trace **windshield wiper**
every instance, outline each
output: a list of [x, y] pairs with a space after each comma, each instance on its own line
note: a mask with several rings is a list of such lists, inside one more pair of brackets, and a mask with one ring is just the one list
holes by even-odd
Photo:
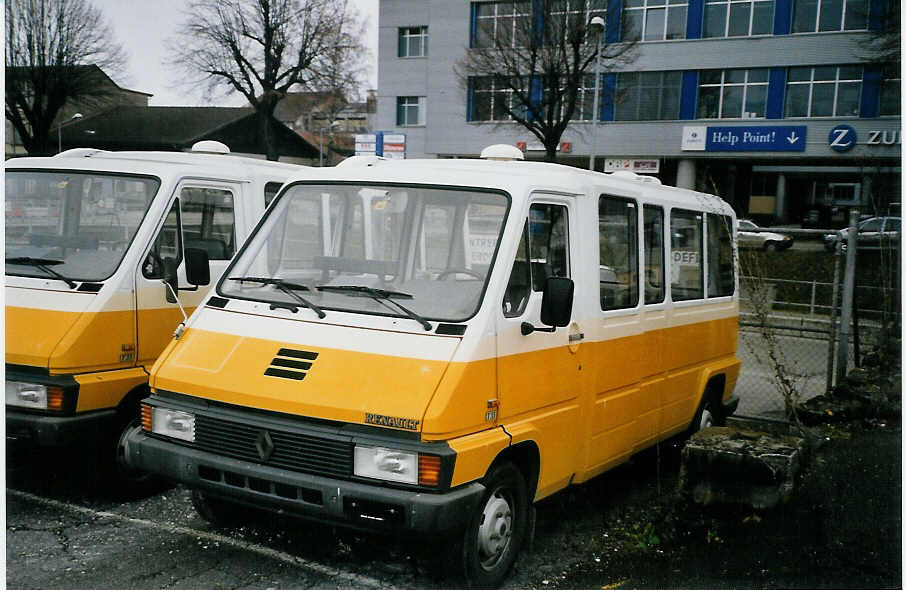
[[404, 299], [413, 299], [412, 295], [407, 293], [387, 290], [358, 285], [322, 285], [315, 288], [322, 291], [334, 291], [344, 293], [353, 296], [365, 296], [370, 297], [380, 302], [387, 301], [395, 306], [410, 318], [420, 323], [426, 331], [432, 330], [431, 324], [426, 320], [415, 312], [399, 303], [395, 299], [399, 298]]
[[52, 259], [25, 257], [13, 257], [5, 259], [6, 264], [10, 264], [32, 266], [44, 271], [56, 278], [67, 283], [71, 289], [75, 289], [77, 285], [74, 281], [51, 268], [51, 265], [55, 265], [64, 264], [64, 261]]
[[229, 280], [256, 283], [264, 285], [271, 285], [295, 299], [303, 306], [309, 308], [317, 314], [320, 320], [326, 317], [326, 313], [318, 306], [300, 295], [295, 291], [312, 291], [308, 286], [283, 280], [279, 278], [257, 277], [229, 277]]

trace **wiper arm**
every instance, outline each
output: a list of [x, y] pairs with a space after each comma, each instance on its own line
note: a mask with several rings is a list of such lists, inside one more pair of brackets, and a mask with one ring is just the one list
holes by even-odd
[[365, 296], [370, 297], [380, 302], [386, 301], [391, 303], [410, 318], [420, 323], [426, 331], [432, 330], [432, 325], [422, 317], [407, 307], [394, 300], [398, 298], [407, 299], [413, 299], [412, 295], [404, 292], [392, 291], [364, 286], [358, 285], [323, 285], [315, 288], [322, 291], [330, 291], [343, 292], [353, 296]]
[[71, 289], [75, 289], [77, 285], [74, 281], [51, 268], [51, 265], [55, 265], [64, 264], [64, 261], [52, 259], [25, 257], [12, 257], [5, 259], [6, 264], [11, 264], [29, 266], [35, 267], [45, 272], [62, 281], [66, 282]]
[[279, 278], [257, 277], [229, 277], [229, 280], [244, 282], [250, 282], [265, 285], [271, 285], [290, 296], [300, 303], [301, 305], [310, 309], [316, 313], [321, 320], [327, 315], [320, 307], [298, 294], [296, 291], [312, 291], [308, 286], [283, 280]]

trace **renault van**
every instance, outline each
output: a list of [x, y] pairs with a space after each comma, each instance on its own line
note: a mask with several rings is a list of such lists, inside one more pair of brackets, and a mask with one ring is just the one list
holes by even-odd
[[[139, 416], [139, 400], [147, 395], [148, 371], [183, 319], [206, 296], [210, 279], [215, 280], [264, 212], [266, 203], [291, 175], [297, 175], [303, 167], [232, 156], [224, 144], [201, 142], [194, 153], [122, 152], [76, 149], [55, 156], [13, 159], [5, 163], [6, 323], [6, 441], [27, 447], [102, 444], [104, 463], [127, 489], [148, 480], [116, 463], [121, 454], [120, 433]], [[210, 275], [186, 276], [188, 260]]]
[[355, 528], [418, 534], [444, 540], [472, 584], [493, 586], [504, 579], [531, 529], [533, 503], [573, 484], [586, 481], [668, 437], [721, 422], [738, 404], [733, 392], [741, 364], [736, 356], [738, 303], [733, 209], [719, 197], [660, 185], [657, 180], [628, 173], [602, 174], [554, 164], [519, 161], [521, 153], [510, 146], [491, 146], [484, 160], [355, 160], [289, 181], [179, 338], [170, 342], [151, 372], [152, 395], [142, 402], [142, 424], [126, 437], [127, 462], [192, 487], [194, 504], [203, 517], [218, 521], [244, 505]]

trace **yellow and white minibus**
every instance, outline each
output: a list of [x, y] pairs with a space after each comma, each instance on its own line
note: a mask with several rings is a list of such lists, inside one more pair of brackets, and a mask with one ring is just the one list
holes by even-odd
[[[194, 258], [216, 279], [264, 212], [267, 202], [291, 175], [297, 175], [301, 167], [227, 155], [226, 145], [202, 141], [195, 149], [222, 153], [107, 152], [77, 148], [52, 157], [33, 157], [10, 160], [5, 165], [6, 441], [23, 446], [67, 446], [101, 442], [112, 473], [124, 487], [140, 487], [147, 479], [117, 466], [121, 432], [139, 417], [139, 400], [147, 395], [148, 371], [184, 317], [174, 296], [177, 292], [183, 308], [190, 311], [205, 297], [209, 286], [187, 285], [186, 260]], [[195, 280], [209, 284], [209, 276]]]
[[189, 485], [199, 514], [216, 522], [241, 504], [352, 527], [453, 538], [467, 578], [479, 586], [500, 583], [512, 565], [529, 528], [533, 502], [599, 474], [665, 438], [717, 422], [737, 407], [733, 391], [741, 363], [736, 359], [738, 302], [732, 208], [718, 197], [669, 187], [631, 173], [601, 174], [553, 164], [518, 161], [521, 153], [509, 146], [491, 146], [484, 160], [354, 160], [289, 181], [180, 338], [171, 342], [151, 372], [152, 395], [142, 403], [142, 426], [126, 436], [127, 462]]

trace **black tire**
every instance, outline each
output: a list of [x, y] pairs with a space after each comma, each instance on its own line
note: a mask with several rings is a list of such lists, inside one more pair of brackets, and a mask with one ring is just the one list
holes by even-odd
[[505, 578], [514, 564], [526, 533], [529, 519], [528, 506], [529, 502], [524, 475], [511, 463], [503, 463], [492, 468], [483, 481], [486, 490], [477, 506], [464, 535], [462, 546], [462, 558], [465, 578], [472, 587], [491, 588], [498, 586]]
[[714, 397], [708, 392], [706, 392], [687, 431], [690, 436], [706, 428], [713, 426], [720, 426], [724, 425], [725, 421], [720, 408], [716, 403]]
[[136, 416], [127, 416], [123, 415], [117, 421], [113, 432], [108, 442], [103, 443], [101, 450], [102, 455], [101, 459], [115, 495], [125, 498], [134, 499], [148, 497], [170, 487], [170, 483], [154, 474], [130, 467], [125, 460], [128, 433], [140, 427], [140, 418]]
[[764, 247], [764, 251], [768, 253], [776, 253], [778, 250], [778, 246], [776, 242], [772, 242], [770, 241], [765, 243]]
[[212, 497], [197, 490], [193, 490], [191, 494], [191, 502], [197, 513], [206, 521], [216, 526], [231, 526], [237, 524], [241, 519], [241, 508], [237, 505], [227, 501]]

